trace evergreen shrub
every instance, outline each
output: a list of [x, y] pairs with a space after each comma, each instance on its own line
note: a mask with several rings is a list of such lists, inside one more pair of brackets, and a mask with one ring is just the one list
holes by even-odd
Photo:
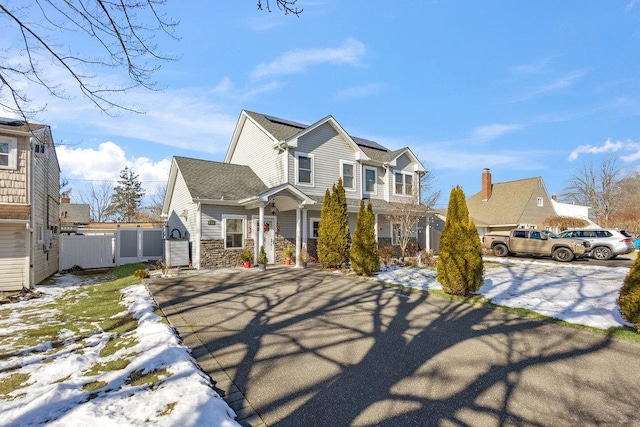
[[482, 245], [474, 222], [470, 220], [463, 190], [459, 185], [451, 190], [445, 225], [441, 238], [439, 256], [437, 262], [437, 278], [446, 293], [456, 295], [464, 296], [476, 291], [482, 286], [484, 278], [484, 269], [482, 259]]
[[640, 256], [638, 256], [631, 269], [628, 275], [626, 276], [617, 301], [621, 312], [624, 318], [635, 325], [640, 332]]

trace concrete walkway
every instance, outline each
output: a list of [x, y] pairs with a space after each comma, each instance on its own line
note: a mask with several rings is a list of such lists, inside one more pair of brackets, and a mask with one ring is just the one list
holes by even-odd
[[156, 279], [147, 284], [154, 297], [204, 370], [211, 376], [244, 425], [294, 426], [437, 425], [563, 425], [640, 424], [640, 377], [640, 346], [569, 328], [521, 318], [509, 314], [453, 302], [416, 292], [407, 292], [360, 279], [309, 269], [275, 267], [261, 273], [255, 269], [227, 269], [190, 273], [176, 278]]

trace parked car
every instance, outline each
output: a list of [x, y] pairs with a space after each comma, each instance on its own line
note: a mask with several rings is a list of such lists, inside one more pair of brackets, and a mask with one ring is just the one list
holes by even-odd
[[590, 257], [601, 260], [607, 260], [617, 256], [632, 253], [635, 249], [632, 235], [625, 230], [615, 229], [575, 229], [563, 231], [559, 233], [559, 237], [578, 238], [589, 240], [592, 246], [590, 253]]
[[492, 250], [495, 256], [502, 257], [514, 254], [537, 256], [545, 255], [550, 256], [556, 261], [567, 262], [586, 256], [590, 248], [590, 242], [583, 239], [565, 238], [551, 238], [544, 232], [540, 230], [518, 229], [513, 229], [508, 236], [503, 235], [491, 234], [484, 235], [482, 238], [483, 247], [488, 250]]

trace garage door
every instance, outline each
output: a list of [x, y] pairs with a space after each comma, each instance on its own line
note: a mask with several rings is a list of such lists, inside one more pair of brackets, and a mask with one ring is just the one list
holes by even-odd
[[24, 225], [12, 225], [0, 224], [0, 291], [13, 291], [20, 290], [24, 287], [28, 287], [28, 260], [27, 245], [29, 234]]

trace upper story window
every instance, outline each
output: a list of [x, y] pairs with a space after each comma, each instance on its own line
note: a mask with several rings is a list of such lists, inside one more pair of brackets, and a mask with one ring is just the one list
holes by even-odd
[[17, 169], [17, 139], [8, 137], [0, 136], [0, 169]]
[[364, 192], [369, 193], [376, 194], [377, 190], [377, 174], [376, 169], [364, 167]]
[[45, 144], [41, 144], [37, 143], [34, 146], [34, 152], [38, 154], [45, 154]]
[[307, 154], [298, 153], [296, 156], [297, 180], [297, 184], [302, 184], [313, 185], [313, 168], [314, 166], [313, 155]]
[[413, 174], [404, 173], [400, 172], [395, 172], [394, 174], [395, 182], [394, 191], [396, 195], [406, 195], [408, 196], [413, 195]]
[[538, 197], [537, 200], [537, 206], [539, 207], [543, 207], [543, 199], [542, 197]]
[[355, 190], [355, 164], [353, 163], [341, 162], [341, 176], [343, 183], [344, 188], [348, 190]]

